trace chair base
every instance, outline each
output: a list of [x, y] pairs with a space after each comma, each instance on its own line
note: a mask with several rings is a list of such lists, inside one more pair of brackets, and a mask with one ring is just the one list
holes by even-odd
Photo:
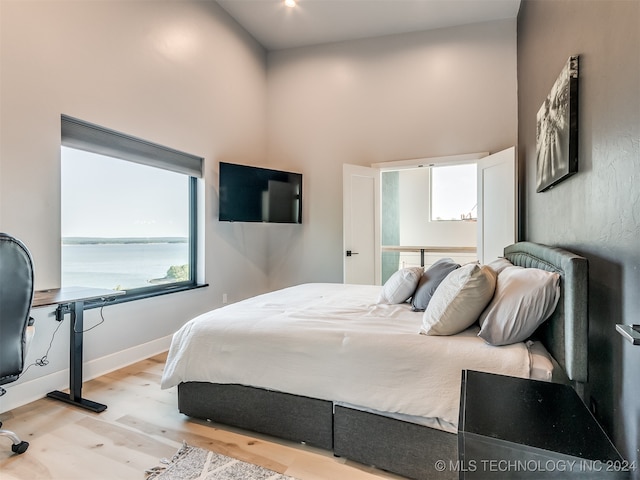
[[[0, 436], [5, 436], [9, 438], [13, 443], [11, 449], [13, 453], [17, 454], [21, 454], [26, 452], [29, 446], [28, 442], [20, 440], [20, 439], [14, 432], [7, 430], [0, 429]], [[3, 425], [0, 421], [0, 427]]]

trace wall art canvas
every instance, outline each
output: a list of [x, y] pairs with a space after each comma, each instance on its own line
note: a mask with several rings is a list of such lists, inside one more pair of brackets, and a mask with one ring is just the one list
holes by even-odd
[[578, 171], [578, 56], [571, 56], [567, 62], [537, 114], [536, 142], [537, 192], [542, 192], [551, 188]]

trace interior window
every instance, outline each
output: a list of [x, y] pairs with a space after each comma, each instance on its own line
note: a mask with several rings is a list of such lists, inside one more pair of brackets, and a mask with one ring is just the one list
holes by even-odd
[[454, 221], [477, 220], [477, 167], [475, 163], [437, 166], [432, 166], [430, 178], [431, 184], [430, 192], [431, 196], [431, 202], [430, 221]]

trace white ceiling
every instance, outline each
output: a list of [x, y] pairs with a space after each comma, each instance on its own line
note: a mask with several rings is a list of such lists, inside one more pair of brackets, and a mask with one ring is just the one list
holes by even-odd
[[394, 34], [412, 32], [516, 17], [520, 6], [520, 0], [299, 0], [295, 8], [285, 6], [283, 0], [216, 0], [220, 5], [260, 43], [268, 50], [274, 50]]

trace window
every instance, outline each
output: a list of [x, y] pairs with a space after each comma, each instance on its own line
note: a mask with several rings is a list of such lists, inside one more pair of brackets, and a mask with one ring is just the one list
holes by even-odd
[[431, 166], [431, 217], [431, 221], [450, 221], [477, 220], [477, 167], [475, 163], [467, 164], [436, 166]]
[[62, 287], [76, 285], [126, 290], [125, 300], [196, 286], [197, 190], [197, 177], [201, 176], [201, 159], [72, 118], [62, 116], [61, 179]]

